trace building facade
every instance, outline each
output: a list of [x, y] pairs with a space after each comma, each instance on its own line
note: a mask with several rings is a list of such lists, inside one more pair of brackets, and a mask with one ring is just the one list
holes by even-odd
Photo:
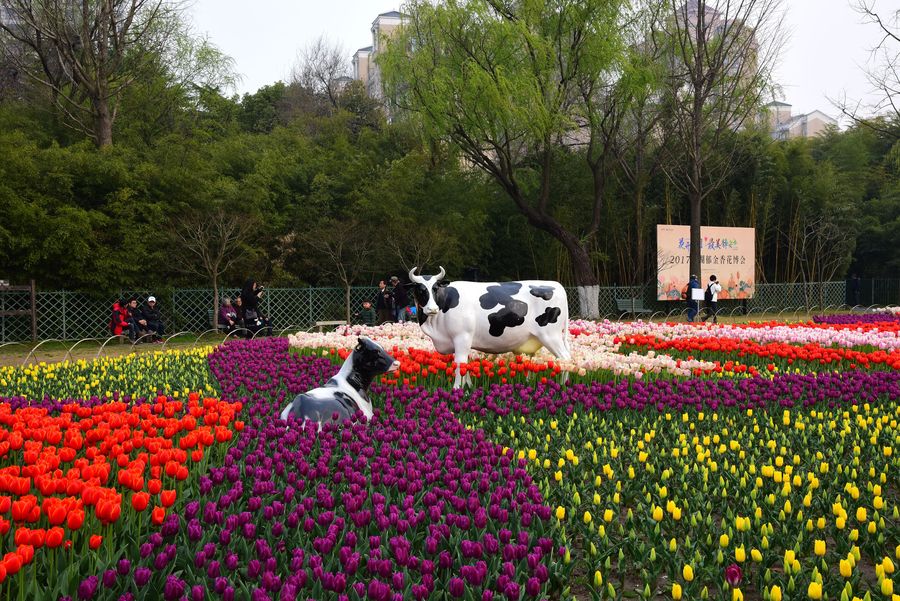
[[787, 103], [776, 101], [765, 105], [766, 112], [765, 117], [770, 129], [772, 138], [778, 140], [786, 140], [798, 138], [810, 138], [821, 135], [838, 126], [837, 120], [818, 110], [806, 114], [792, 115], [792, 106]]
[[396, 10], [379, 14], [373, 22], [371, 27], [372, 45], [358, 50], [354, 53], [352, 61], [354, 79], [361, 81], [372, 98], [383, 100], [384, 94], [380, 70], [377, 64], [377, 56], [384, 48], [385, 41], [394, 35], [395, 31], [407, 20], [406, 16]]

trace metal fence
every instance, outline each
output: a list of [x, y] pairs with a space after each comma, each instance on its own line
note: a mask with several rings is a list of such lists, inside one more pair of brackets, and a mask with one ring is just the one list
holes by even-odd
[[[166, 292], [146, 291], [122, 291], [119, 295], [99, 297], [83, 293], [66, 291], [39, 291], [36, 295], [38, 338], [68, 340], [106, 336], [114, 299], [136, 295], [142, 304], [149, 294], [155, 295], [168, 332], [184, 331], [201, 332], [211, 328], [213, 297], [212, 289], [175, 289]], [[261, 303], [262, 312], [272, 319], [276, 331], [289, 327], [306, 328], [318, 321], [342, 320], [345, 316], [345, 290], [341, 288], [267, 288]], [[842, 281], [819, 283], [759, 284], [754, 298], [748, 301], [747, 307], [754, 312], [835, 307], [844, 304], [854, 304], [847, 297], [847, 284]], [[635, 298], [644, 300], [644, 308], [665, 314], [683, 308], [686, 303], [657, 301], [655, 287], [630, 286], [626, 287], [601, 287], [599, 294], [600, 314], [612, 318], [619, 317], [615, 299]], [[900, 280], [862, 280], [860, 288], [860, 305], [900, 305]], [[31, 339], [30, 317], [24, 316], [0, 317], [0, 343]], [[30, 307], [29, 292], [5, 291], [0, 287], [0, 310], [24, 310]], [[363, 301], [375, 299], [376, 288], [356, 287], [351, 289], [350, 302], [352, 311], [359, 310]], [[568, 289], [570, 316], [581, 316], [575, 289]], [[741, 301], [722, 301], [720, 310], [728, 310], [741, 306]], [[220, 289], [220, 295], [234, 298], [238, 293], [238, 289]]]

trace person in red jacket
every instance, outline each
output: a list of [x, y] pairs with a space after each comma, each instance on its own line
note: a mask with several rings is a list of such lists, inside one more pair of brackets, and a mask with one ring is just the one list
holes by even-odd
[[111, 334], [117, 336], [121, 335], [129, 329], [127, 304], [124, 299], [118, 299], [112, 304], [111, 317], [109, 323], [109, 329]]

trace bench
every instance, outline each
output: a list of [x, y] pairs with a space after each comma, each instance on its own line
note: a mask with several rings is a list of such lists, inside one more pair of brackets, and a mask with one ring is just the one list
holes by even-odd
[[[208, 324], [211, 329], [214, 322], [213, 316], [214, 318], [214, 310], [209, 308], [207, 312], [208, 320]], [[228, 331], [229, 328], [227, 323], [223, 324], [224, 323], [219, 323], [217, 329], [221, 331]]]
[[344, 326], [348, 323], [344, 320], [335, 320], [333, 321], [316, 321], [314, 325], [320, 333], [324, 331], [324, 328], [329, 327], [335, 327]]
[[643, 299], [639, 298], [634, 298], [620, 299], [616, 298], [617, 311], [621, 314], [625, 313], [634, 315], [641, 314], [652, 314], [652, 310], [644, 307]]

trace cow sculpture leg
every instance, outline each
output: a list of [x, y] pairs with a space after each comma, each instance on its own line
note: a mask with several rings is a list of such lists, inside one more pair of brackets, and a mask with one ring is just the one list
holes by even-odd
[[471, 378], [468, 374], [463, 378], [461, 374], [461, 366], [467, 363], [469, 354], [471, 350], [472, 338], [469, 336], [459, 336], [453, 339], [454, 345], [454, 360], [456, 364], [455, 377], [453, 388], [460, 388], [464, 383], [466, 387], [470, 387], [472, 383]]

